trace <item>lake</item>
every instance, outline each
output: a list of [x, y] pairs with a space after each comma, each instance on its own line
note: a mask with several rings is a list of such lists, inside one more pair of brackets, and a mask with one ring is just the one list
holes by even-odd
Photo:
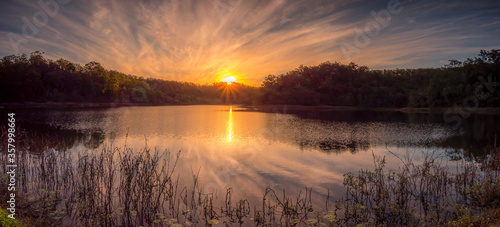
[[305, 187], [313, 187], [313, 201], [322, 201], [328, 193], [333, 197], [344, 196], [343, 173], [356, 172], [361, 169], [374, 169], [373, 155], [386, 156], [389, 168], [397, 168], [401, 163], [400, 158], [410, 154], [415, 162], [420, 162], [423, 154], [433, 152], [447, 165], [454, 168], [457, 160], [468, 160], [485, 155], [482, 148], [494, 143], [500, 121], [498, 115], [475, 114], [464, 120], [458, 129], [445, 122], [442, 114], [405, 113], [394, 111], [327, 110], [295, 110], [285, 107], [277, 107], [267, 111], [255, 111], [236, 106], [197, 105], [193, 106], [167, 106], [100, 108], [24, 108], [9, 110], [16, 113], [16, 120], [26, 132], [47, 136], [61, 143], [53, 148], [74, 153], [99, 149], [105, 146], [126, 147], [139, 151], [146, 146], [158, 150], [180, 151], [180, 158], [175, 171], [182, 186], [192, 184], [193, 175], [199, 174], [199, 185], [205, 193], [213, 193], [223, 199], [227, 188], [233, 188], [233, 196], [259, 202], [268, 185], [277, 191], [285, 190], [292, 195], [304, 191]]

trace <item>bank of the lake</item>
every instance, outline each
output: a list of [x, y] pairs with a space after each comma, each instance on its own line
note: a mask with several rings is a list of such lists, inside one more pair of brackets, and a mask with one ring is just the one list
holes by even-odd
[[291, 105], [242, 105], [239, 107], [252, 111], [276, 112], [277, 111], [283, 112], [283, 110], [316, 111], [383, 111], [390, 112], [419, 113], [437, 113], [442, 114], [447, 112], [454, 113], [461, 113], [468, 112], [466, 113], [487, 114], [500, 114], [500, 108], [496, 107], [486, 107], [470, 108], [466, 109], [462, 107], [437, 107], [431, 108], [427, 107], [415, 108], [411, 107], [397, 108], [367, 107], [345, 106], [335, 106], [321, 105], [313, 106]]
[[309, 106], [301, 105], [254, 105], [234, 104], [212, 103], [188, 104], [178, 104], [156, 105], [145, 103], [88, 103], [66, 102], [47, 102], [45, 103], [31, 102], [25, 103], [0, 103], [0, 108], [110, 108], [123, 107], [146, 106], [181, 106], [214, 105], [224, 105], [238, 107], [240, 111], [251, 111], [274, 112], [278, 111], [282, 113], [287, 110], [297, 111], [367, 111], [390, 112], [419, 113], [424, 113], [443, 114], [448, 112], [451, 113], [462, 114], [466, 113], [471, 114], [500, 114], [500, 107], [488, 107], [466, 108], [460, 106], [454, 107], [421, 107], [417, 108], [413, 107], [394, 108], [384, 107], [369, 107], [347, 106], [340, 106], [318, 105]]

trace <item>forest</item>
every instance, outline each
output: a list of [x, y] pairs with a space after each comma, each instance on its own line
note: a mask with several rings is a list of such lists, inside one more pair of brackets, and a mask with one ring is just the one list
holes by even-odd
[[0, 103], [44, 103], [48, 102], [97, 103], [121, 103], [155, 105], [184, 104], [230, 104], [264, 105], [271, 104], [298, 105], [322, 105], [368, 107], [449, 107], [455, 105], [461, 105], [473, 99], [482, 107], [500, 107], [500, 101], [500, 56], [500, 49], [494, 49], [490, 51], [482, 50], [477, 57], [463, 61], [451, 60], [448, 65], [438, 68], [397, 69], [374, 70], [354, 63], [346, 64], [325, 62], [315, 66], [302, 66], [283, 74], [266, 76], [260, 87], [254, 87], [239, 83], [216, 82], [203, 85], [192, 83], [140, 77], [106, 69], [99, 62], [89, 62], [83, 66], [65, 59], [53, 60], [45, 58], [42, 52], [37, 51], [30, 54], [4, 56], [0, 62]]

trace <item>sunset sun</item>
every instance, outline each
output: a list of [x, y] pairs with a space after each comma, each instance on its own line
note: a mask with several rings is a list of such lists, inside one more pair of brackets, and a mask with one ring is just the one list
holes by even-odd
[[234, 76], [231, 76], [227, 77], [221, 80], [222, 82], [226, 82], [229, 86], [232, 82], [236, 82], [236, 78]]

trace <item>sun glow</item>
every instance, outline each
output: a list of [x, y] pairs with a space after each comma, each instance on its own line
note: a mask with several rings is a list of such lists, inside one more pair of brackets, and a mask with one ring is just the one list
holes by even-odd
[[227, 77], [221, 80], [223, 82], [225, 82], [230, 85], [232, 82], [236, 82], [236, 78], [234, 76], [231, 76]]
[[218, 80], [221, 82], [218, 86], [217, 92], [220, 92], [220, 96], [221, 100], [223, 100], [225, 104], [232, 104], [234, 100], [238, 97], [239, 91], [239, 87], [241, 86], [232, 86], [235, 85], [239, 85], [233, 83], [239, 83], [237, 80], [238, 77], [234, 74], [226, 73], [220, 76]]

